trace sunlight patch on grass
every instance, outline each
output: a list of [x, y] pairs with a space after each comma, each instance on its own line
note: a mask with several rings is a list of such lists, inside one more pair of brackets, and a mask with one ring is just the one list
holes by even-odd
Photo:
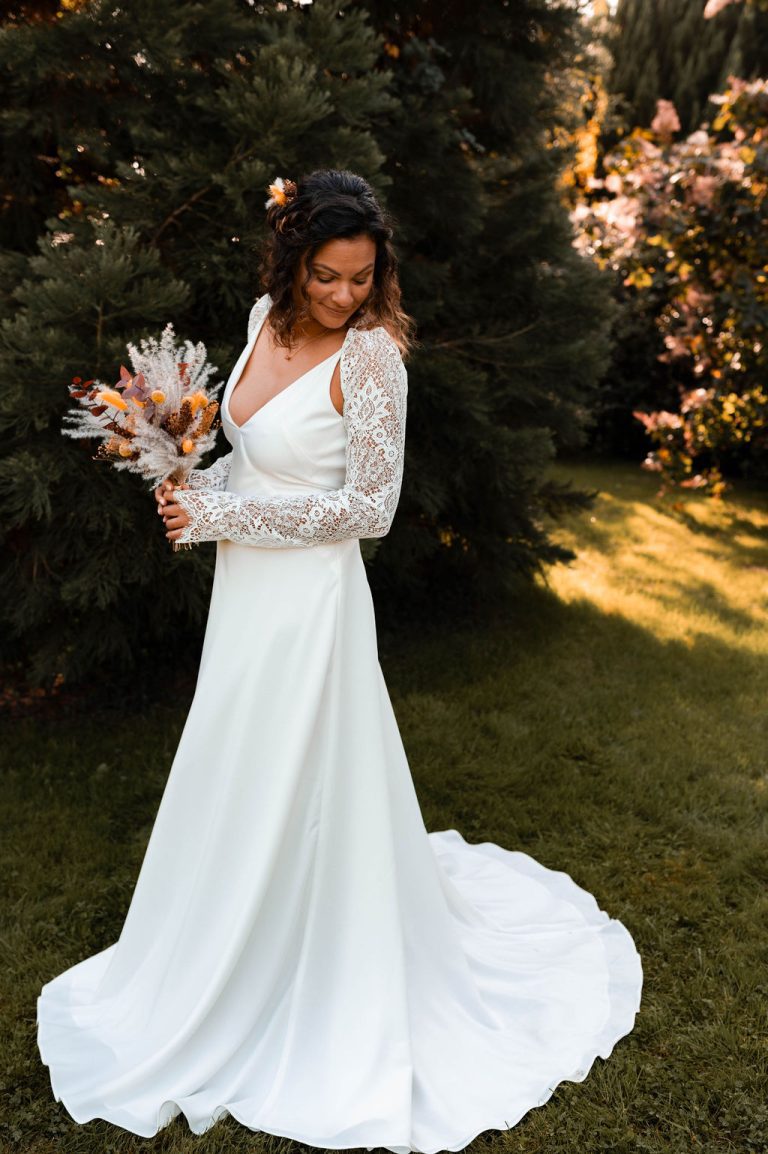
[[720, 501], [693, 495], [657, 496], [657, 481], [631, 466], [618, 466], [611, 475], [618, 479], [606, 490], [606, 471], [581, 464], [557, 467], [556, 476], [571, 478], [578, 487], [600, 490], [593, 508], [554, 528], [554, 539], [578, 553], [575, 563], [553, 567], [547, 578], [548, 585], [566, 604], [586, 600], [605, 613], [618, 614], [653, 633], [656, 637], [691, 644], [703, 636], [754, 653], [765, 653], [768, 621], [768, 501], [754, 495], [743, 499], [736, 495]]

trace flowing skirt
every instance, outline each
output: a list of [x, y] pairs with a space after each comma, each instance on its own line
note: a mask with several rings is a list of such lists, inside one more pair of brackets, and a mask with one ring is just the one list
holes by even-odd
[[427, 833], [378, 659], [373, 608], [358, 540], [301, 548], [265, 550], [221, 541], [197, 686], [119, 941], [47, 982], [38, 1000], [38, 1045], [56, 1096], [78, 1123], [100, 1117], [147, 1138], [181, 1112], [197, 1134], [228, 1113], [248, 1127], [324, 1148], [382, 1147], [399, 1154], [461, 1149], [483, 1130], [511, 1128], [530, 1108], [544, 1104], [561, 1080], [583, 1081], [597, 1055], [607, 1059], [617, 1041], [631, 1031], [640, 1002], [643, 970], [632, 937], [565, 873], [547, 869], [525, 854], [487, 843], [468, 844], [456, 829]]

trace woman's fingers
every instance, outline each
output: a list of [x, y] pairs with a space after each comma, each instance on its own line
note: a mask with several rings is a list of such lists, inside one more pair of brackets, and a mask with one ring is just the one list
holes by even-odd
[[157, 512], [162, 515], [165, 511], [172, 492], [174, 488], [187, 490], [191, 487], [187, 484], [176, 484], [169, 479], [166, 479], [155, 489], [154, 494], [157, 504]]
[[173, 487], [173, 483], [168, 479], [164, 479], [156, 488], [154, 492], [155, 498], [158, 504], [158, 511], [160, 511]]
[[163, 518], [166, 530], [166, 536], [170, 538], [172, 533], [179, 532], [189, 524], [189, 514], [180, 506], [174, 503], [166, 505], [163, 511]]
[[166, 479], [157, 486], [154, 492], [157, 503], [157, 512], [163, 518], [166, 538], [172, 542], [177, 540], [181, 535], [184, 528], [189, 524], [190, 518], [186, 511], [172, 500], [172, 493], [174, 489], [189, 489], [189, 484], [175, 484], [170, 479]]
[[188, 520], [188, 516], [185, 510], [180, 505], [173, 503], [167, 503], [164, 509], [164, 518], [166, 521], [178, 519], [180, 516], [185, 522]]

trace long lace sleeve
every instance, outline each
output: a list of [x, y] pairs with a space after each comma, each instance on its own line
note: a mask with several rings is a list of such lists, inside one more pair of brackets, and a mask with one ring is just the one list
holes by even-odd
[[206, 489], [211, 490], [221, 490], [225, 488], [229, 474], [233, 454], [231, 450], [229, 453], [219, 458], [209, 467], [203, 470], [192, 469], [186, 480], [187, 485], [194, 490]]
[[347, 432], [345, 483], [341, 489], [281, 497], [245, 496], [229, 492], [174, 490], [175, 500], [191, 516], [190, 524], [183, 529], [178, 541], [190, 543], [226, 539], [237, 543], [270, 548], [305, 547], [351, 538], [383, 537], [389, 530], [398, 504], [403, 472], [407, 387], [407, 375], [396, 343], [382, 327], [368, 331], [352, 329], [342, 362], [343, 417]]

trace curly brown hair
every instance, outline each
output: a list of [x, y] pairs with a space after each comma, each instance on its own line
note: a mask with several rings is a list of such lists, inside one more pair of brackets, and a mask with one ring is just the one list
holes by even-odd
[[365, 302], [349, 319], [348, 324], [366, 328], [384, 325], [405, 356], [413, 343], [414, 322], [402, 308], [397, 258], [392, 245], [393, 222], [381, 207], [371, 187], [365, 179], [347, 170], [323, 169], [301, 178], [297, 183], [285, 180], [283, 194], [268, 207], [267, 221], [271, 228], [262, 256], [261, 283], [271, 298], [269, 322], [277, 343], [285, 347], [292, 347], [292, 330], [305, 311], [295, 303], [293, 289], [303, 256], [307, 274], [302, 286], [302, 294], [306, 297], [305, 287], [313, 275], [312, 259], [320, 246], [331, 240], [369, 235], [376, 245], [372, 290]]

